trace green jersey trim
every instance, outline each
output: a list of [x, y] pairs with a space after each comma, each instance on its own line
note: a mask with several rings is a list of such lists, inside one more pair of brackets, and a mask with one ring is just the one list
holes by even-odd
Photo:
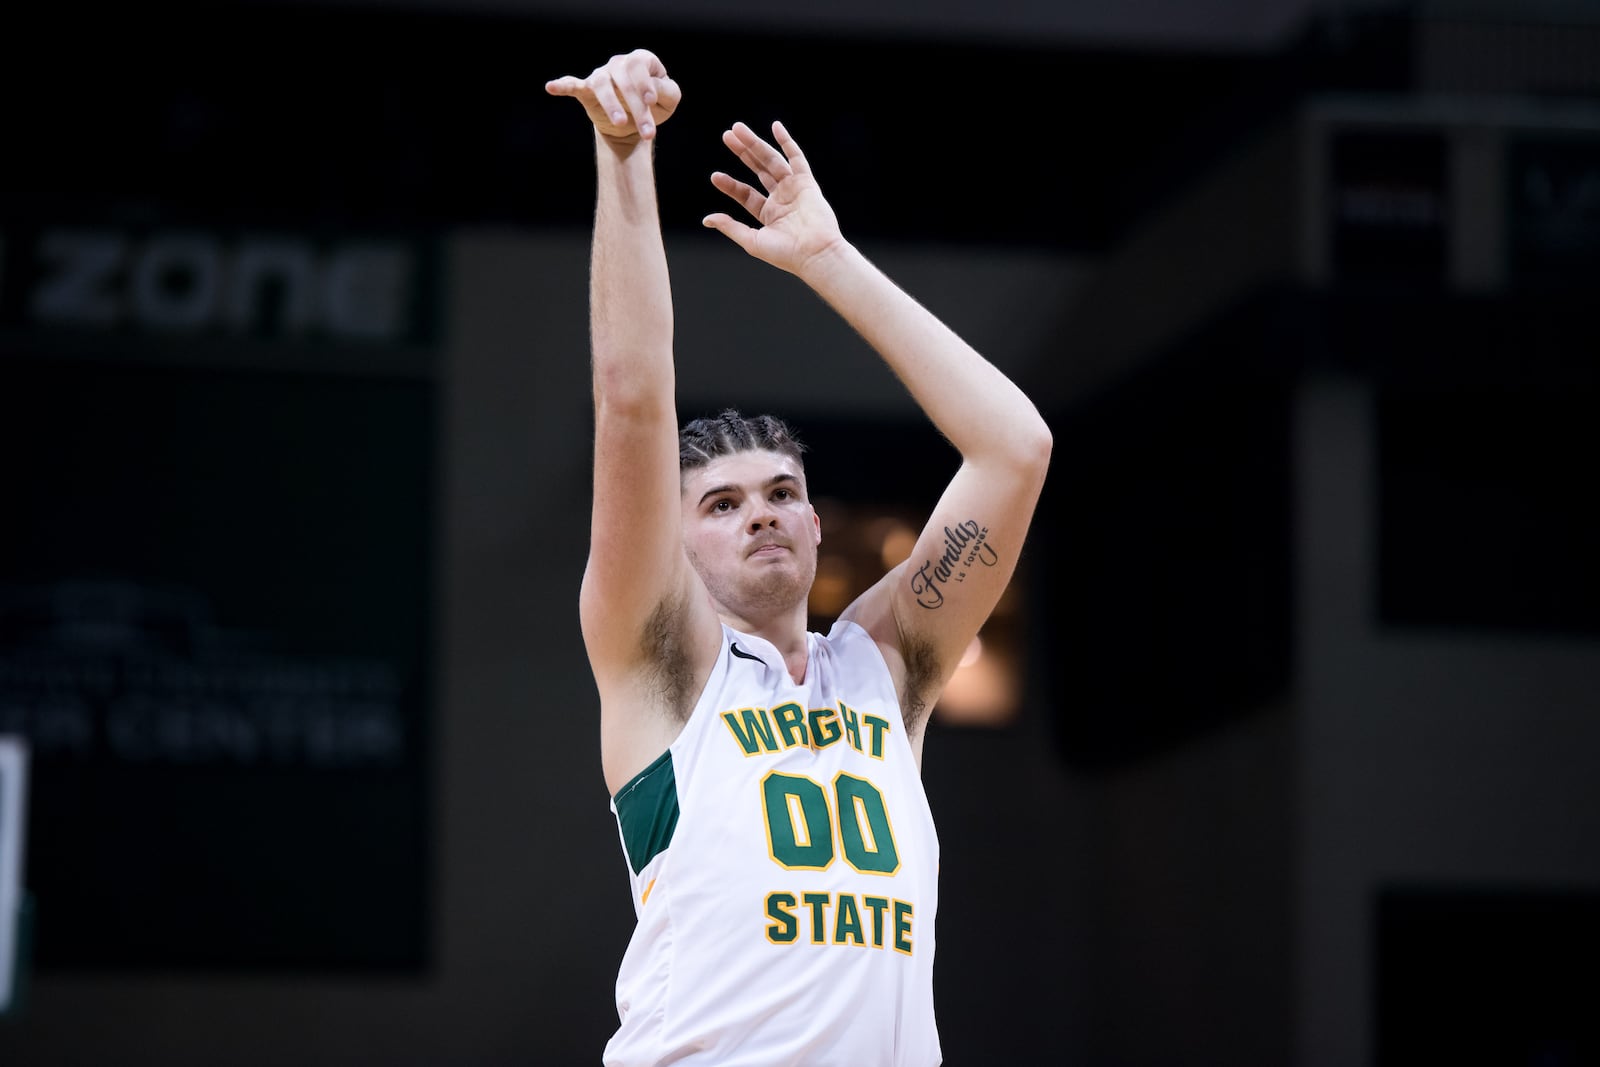
[[640, 874], [648, 863], [667, 848], [672, 840], [679, 814], [679, 806], [674, 768], [669, 749], [632, 779], [616, 794], [614, 801], [626, 853], [634, 875]]

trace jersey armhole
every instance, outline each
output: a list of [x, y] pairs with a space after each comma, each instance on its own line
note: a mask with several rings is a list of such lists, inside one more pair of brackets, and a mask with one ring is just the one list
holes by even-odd
[[679, 804], [671, 750], [668, 749], [618, 791], [611, 805], [617, 816], [628, 861], [635, 875], [640, 874], [648, 863], [669, 846], [678, 820]]

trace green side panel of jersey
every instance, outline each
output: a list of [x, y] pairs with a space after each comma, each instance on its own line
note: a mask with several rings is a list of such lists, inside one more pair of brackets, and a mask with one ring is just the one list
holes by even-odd
[[666, 849], [671, 841], [680, 814], [674, 769], [670, 750], [665, 752], [621, 789], [614, 799], [625, 850], [633, 872], [638, 875], [651, 859]]

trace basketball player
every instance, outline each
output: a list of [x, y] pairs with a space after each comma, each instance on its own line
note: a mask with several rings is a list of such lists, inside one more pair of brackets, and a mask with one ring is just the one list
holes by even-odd
[[[728, 412], [678, 428], [675, 417], [673, 315], [654, 180], [653, 141], [682, 96], [657, 55], [641, 49], [613, 57], [586, 77], [556, 77], [546, 91], [581, 102], [594, 127], [597, 174], [590, 299], [595, 427], [591, 547], [580, 595], [580, 623], [600, 699], [602, 764], [631, 877], [637, 924], [615, 984], [620, 1024], [603, 1053], [606, 1065], [926, 1067], [942, 1062], [932, 994], [939, 844], [919, 775], [927, 715], [1012, 575], [1046, 474], [1052, 437], [1034, 406], [1013, 383], [889, 279], [845, 238], [794, 136], [774, 121], [771, 141], [739, 122], [721, 137], [753, 181], [717, 172], [710, 179], [755, 225], [716, 212], [702, 220], [751, 256], [801, 279], [875, 349], [962, 458], [910, 556], [848, 606], [826, 636], [808, 631], [807, 605], [821, 537], [797, 440], [779, 419]], [[906, 181], [937, 180], [937, 173], [906, 173]]]

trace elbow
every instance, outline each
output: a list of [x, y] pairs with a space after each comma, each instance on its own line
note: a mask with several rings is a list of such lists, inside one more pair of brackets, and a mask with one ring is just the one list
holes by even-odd
[[1040, 416], [1036, 416], [1033, 437], [1033, 450], [1043, 465], [1048, 465], [1053, 448], [1053, 434], [1047, 422]]
[[1035, 411], [1031, 418], [1017, 420], [1017, 425], [1013, 427], [1014, 454], [1016, 462], [1020, 468], [1031, 471], [1041, 481], [1049, 466], [1053, 449], [1053, 435], [1044, 418]]
[[597, 367], [593, 379], [593, 396], [597, 412], [620, 418], [659, 417], [665, 412], [676, 413], [673, 406], [674, 382], [670, 374], [653, 376], [647, 371]]
[[1005, 484], [1036, 493], [1042, 486], [1050, 465], [1053, 448], [1053, 435], [1044, 420], [1035, 413], [1023, 413], [1006, 420], [1002, 430], [988, 439], [988, 447], [980, 454], [969, 455], [968, 459], [986, 469], [990, 476]]

